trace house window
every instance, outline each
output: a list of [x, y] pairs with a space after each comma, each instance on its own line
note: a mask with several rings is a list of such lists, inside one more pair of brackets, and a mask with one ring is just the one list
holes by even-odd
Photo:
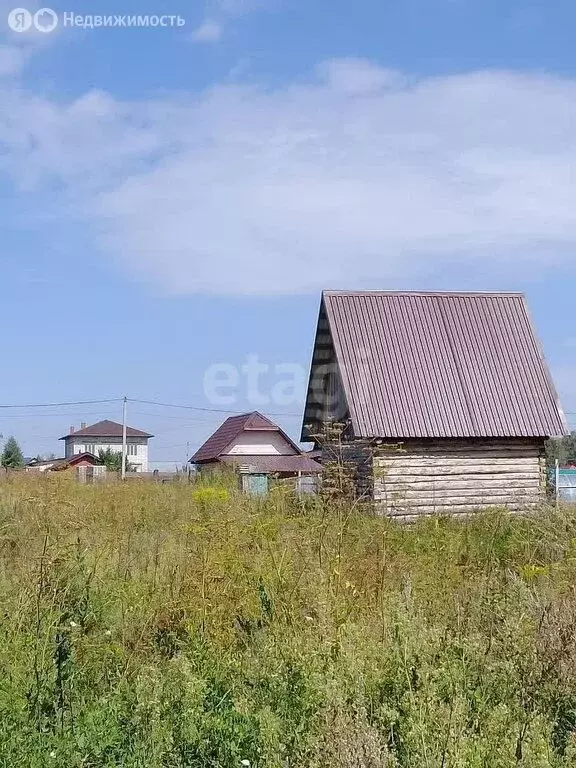
[[138, 448], [137, 444], [128, 444], [127, 447], [127, 452], [129, 456], [137, 456], [138, 452]]
[[94, 455], [95, 455], [95, 444], [86, 444], [84, 447], [84, 452], [90, 453]]

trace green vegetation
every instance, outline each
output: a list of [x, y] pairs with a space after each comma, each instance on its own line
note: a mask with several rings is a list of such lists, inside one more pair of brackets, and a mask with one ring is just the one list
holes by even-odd
[[263, 768], [509, 768], [557, 768], [576, 765], [576, 519], [567, 510], [545, 511], [531, 521], [491, 512], [466, 523], [437, 518], [406, 528], [334, 502], [328, 509], [318, 500], [305, 509], [278, 487], [268, 500], [250, 500], [227, 488], [144, 483], [79, 486], [66, 477], [9, 477], [0, 484], [0, 595], [2, 615], [0, 653], [0, 767], [234, 768], [249, 764]]
[[24, 457], [19, 445], [15, 438], [11, 435], [6, 441], [0, 460], [1, 466], [7, 469], [17, 469], [24, 466]]
[[572, 432], [571, 434], [562, 438], [555, 438], [548, 441], [546, 449], [547, 459], [549, 468], [553, 470], [557, 458], [560, 462], [560, 466], [564, 466], [569, 463], [576, 463], [576, 432]]
[[[120, 473], [122, 469], [122, 453], [120, 449], [116, 451], [109, 448], [99, 450], [98, 454], [98, 458], [103, 461], [108, 471], [116, 472]], [[133, 470], [133, 466], [129, 463], [127, 455], [124, 460], [125, 462], [125, 469], [127, 473]]]

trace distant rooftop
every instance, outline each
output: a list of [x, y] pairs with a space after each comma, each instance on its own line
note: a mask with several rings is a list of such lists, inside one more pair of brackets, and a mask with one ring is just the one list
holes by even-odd
[[[109, 420], [104, 420], [77, 430], [71, 429], [70, 433], [60, 438], [62, 441], [73, 437], [94, 437], [92, 438], [122, 437], [123, 431], [123, 425], [119, 423]], [[126, 431], [127, 437], [151, 438], [153, 435], [138, 429], [127, 426]]]
[[198, 450], [190, 460], [193, 463], [198, 463], [218, 460], [234, 440], [244, 431], [271, 431], [280, 433], [298, 454], [300, 449], [279, 426], [258, 412], [253, 412], [230, 417], [218, 428]]

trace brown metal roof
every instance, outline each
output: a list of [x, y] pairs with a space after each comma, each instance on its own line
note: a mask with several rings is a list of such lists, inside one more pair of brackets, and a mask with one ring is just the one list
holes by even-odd
[[[75, 431], [59, 439], [64, 440], [73, 437], [97, 437], [101, 438], [112, 437], [122, 437], [123, 428], [122, 424], [109, 420], [104, 420], [97, 423]], [[126, 428], [127, 437], [134, 437], [151, 438], [153, 435], [131, 427]]]
[[52, 468], [55, 469], [63, 469], [67, 467], [73, 466], [83, 461], [88, 461], [92, 464], [98, 466], [102, 466], [105, 462], [90, 452], [83, 452], [85, 453], [76, 454], [68, 458], [57, 460]]
[[73, 466], [81, 461], [86, 460], [90, 461], [92, 464], [100, 466], [104, 464], [102, 460], [91, 453], [84, 452], [67, 458], [56, 458], [49, 460], [31, 460], [26, 466], [31, 469], [46, 467], [56, 470]]
[[302, 455], [229, 455], [221, 457], [220, 461], [227, 464], [240, 465], [245, 465], [250, 467], [252, 472], [271, 473], [288, 473], [319, 474], [322, 472], [322, 465], [306, 456]]
[[355, 435], [359, 437], [429, 438], [436, 437], [542, 437], [565, 434], [567, 426], [543, 353], [532, 326], [525, 298], [521, 293], [330, 292], [323, 293], [323, 306], [329, 329]]
[[300, 449], [281, 428], [257, 411], [230, 417], [218, 428], [198, 450], [190, 460], [191, 464], [217, 460], [237, 437], [244, 431], [272, 431], [279, 432], [296, 452], [300, 454]]

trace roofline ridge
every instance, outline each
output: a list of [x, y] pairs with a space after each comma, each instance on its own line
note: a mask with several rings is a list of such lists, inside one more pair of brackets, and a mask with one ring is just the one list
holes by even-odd
[[395, 295], [414, 296], [422, 295], [427, 296], [455, 296], [462, 297], [466, 296], [495, 297], [526, 297], [526, 293], [522, 291], [474, 291], [464, 290], [460, 291], [456, 290], [410, 290], [378, 289], [356, 290], [332, 289], [324, 289], [321, 296], [373, 296], [384, 295], [391, 296]]
[[226, 420], [231, 419], [243, 418], [252, 416], [257, 415], [267, 419], [265, 415], [258, 411], [250, 411], [237, 414], [234, 413], [228, 416]]
[[[121, 422], [110, 419], [101, 419], [98, 421], [80, 428], [61, 437], [57, 440], [64, 440], [75, 437], [99, 438], [106, 437], [114, 437], [114, 435], [108, 434], [86, 434], [86, 431], [104, 424], [110, 424], [122, 428], [123, 426]], [[136, 435], [128, 435], [128, 437], [139, 438], [145, 438], [149, 439], [154, 437], [153, 434], [139, 428], [127, 424], [126, 427], [128, 431], [140, 433]]]

